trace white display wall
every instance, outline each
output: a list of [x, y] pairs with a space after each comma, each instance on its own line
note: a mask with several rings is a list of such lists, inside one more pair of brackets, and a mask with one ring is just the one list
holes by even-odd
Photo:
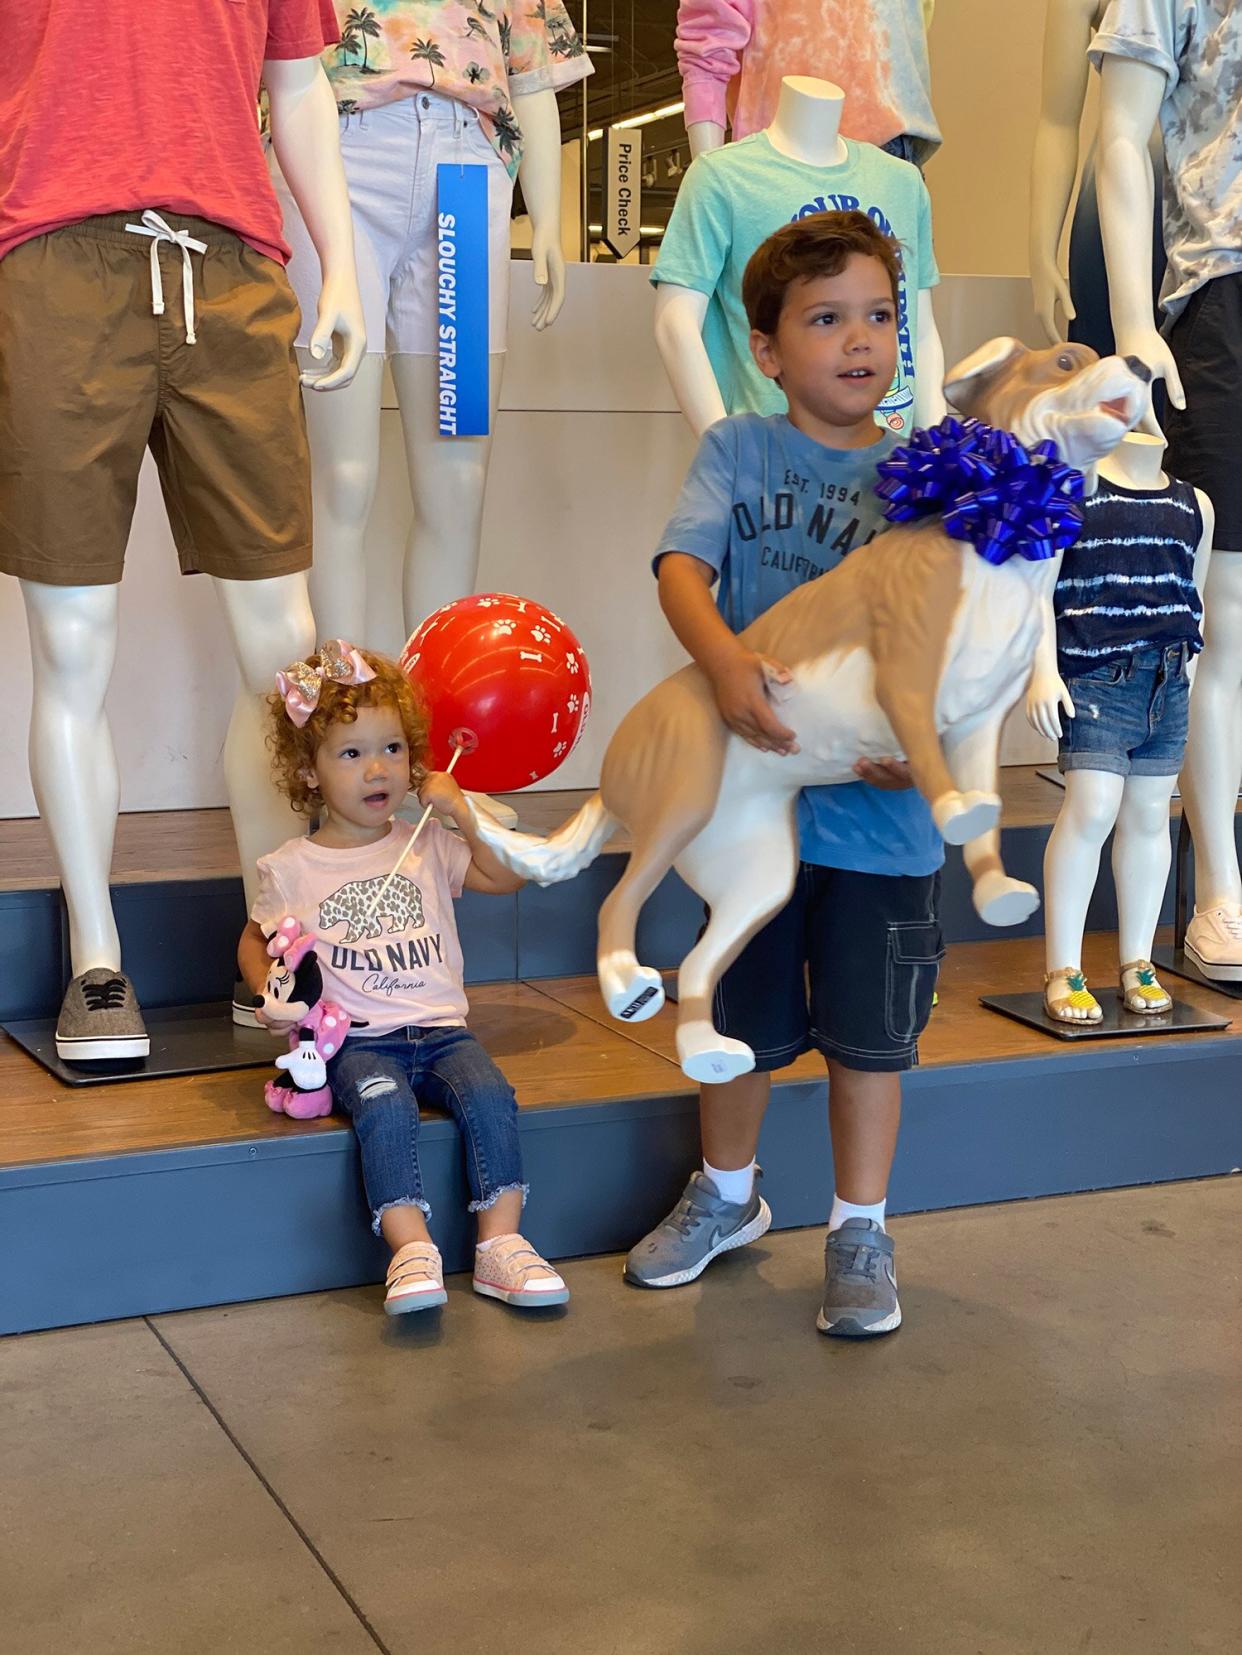
[[[683, 659], [658, 611], [649, 558], [693, 451], [693, 440], [672, 401], [652, 340], [648, 272], [634, 267], [570, 265], [567, 308], [553, 330], [538, 336], [529, 329], [530, 264], [514, 263], [509, 362], [490, 478], [479, 588], [513, 590], [548, 602], [579, 633], [591, 663], [595, 693], [593, 719], [577, 751], [546, 787], [593, 787], [607, 737], [630, 703]], [[151, 462], [143, 474], [122, 594], [120, 650], [108, 702], [122, 773], [122, 809], [130, 811], [202, 807], [225, 803], [220, 753], [237, 677], [210, 581], [180, 578]], [[1027, 282], [1017, 277], [948, 277], [936, 294], [936, 308], [949, 362], [998, 332], [1036, 340]], [[22, 606], [17, 581], [0, 576], [0, 635], [8, 642], [10, 715], [0, 732], [0, 818], [34, 815], [25, 751], [31, 673]], [[408, 509], [397, 414], [384, 413], [384, 471], [370, 533], [377, 556], [398, 557]], [[1012, 719], [1004, 755], [1010, 763], [1043, 760], [1051, 750]], [[392, 650], [403, 642], [388, 613], [375, 615], [370, 643]]]

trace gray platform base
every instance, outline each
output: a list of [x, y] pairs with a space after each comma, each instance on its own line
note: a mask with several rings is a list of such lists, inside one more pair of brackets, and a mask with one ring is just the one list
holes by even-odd
[[1173, 974], [1201, 984], [1231, 998], [1242, 999], [1242, 981], [1230, 982], [1206, 975], [1185, 952], [1183, 948], [1167, 945], [1158, 945], [1152, 949], [1152, 963]]
[[159, 1008], [143, 1012], [152, 1047], [146, 1059], [69, 1063], [58, 1056], [55, 1041], [56, 1019], [34, 1019], [3, 1024], [4, 1032], [65, 1084], [77, 1087], [136, 1080], [164, 1078], [207, 1072], [269, 1066], [288, 1047], [263, 1029], [245, 1029], [232, 1024], [230, 1000], [189, 1006]]
[[1071, 1024], [1049, 1016], [1044, 1007], [1042, 991], [980, 997], [980, 1003], [986, 1008], [1063, 1041], [1077, 1042], [1139, 1036], [1180, 1035], [1197, 1032], [1218, 1032], [1228, 1027], [1231, 1020], [1203, 1012], [1175, 999], [1167, 1012], [1154, 1015], [1130, 1013], [1122, 1004], [1115, 986], [1095, 992], [1103, 1013], [1102, 1019], [1094, 1023]]

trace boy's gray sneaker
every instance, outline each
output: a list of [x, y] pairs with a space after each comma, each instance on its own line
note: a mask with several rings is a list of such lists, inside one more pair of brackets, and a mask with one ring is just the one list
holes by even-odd
[[741, 1247], [761, 1237], [771, 1226], [772, 1214], [756, 1188], [747, 1203], [724, 1202], [708, 1175], [696, 1170], [671, 1214], [628, 1253], [624, 1273], [625, 1279], [635, 1285], [653, 1288], [675, 1287], [693, 1282], [716, 1256]]
[[107, 968], [94, 968], [74, 978], [65, 993], [55, 1032], [56, 1054], [64, 1061], [76, 1063], [148, 1057], [151, 1045], [131, 982], [123, 973]]
[[901, 1321], [893, 1261], [894, 1242], [881, 1226], [868, 1218], [847, 1218], [840, 1228], [828, 1235], [825, 1247], [825, 1281], [822, 1307], [817, 1316], [817, 1329], [830, 1336], [860, 1338], [875, 1336], [896, 1330]]

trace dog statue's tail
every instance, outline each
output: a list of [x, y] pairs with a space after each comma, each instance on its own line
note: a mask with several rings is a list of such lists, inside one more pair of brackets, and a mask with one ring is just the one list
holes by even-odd
[[474, 799], [470, 799], [470, 807], [479, 836], [505, 866], [518, 875], [541, 886], [553, 885], [573, 878], [597, 858], [616, 826], [616, 820], [603, 804], [600, 794], [596, 793], [567, 821], [546, 838], [502, 828]]

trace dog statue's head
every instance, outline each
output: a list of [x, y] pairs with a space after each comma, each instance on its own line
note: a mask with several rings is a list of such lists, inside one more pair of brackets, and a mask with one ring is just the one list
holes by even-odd
[[1026, 446], [1052, 439], [1065, 463], [1092, 476], [1095, 464], [1115, 449], [1125, 434], [1136, 426], [1147, 409], [1151, 371], [1138, 358], [1113, 356], [1102, 359], [1086, 345], [1070, 343], [1033, 351], [1013, 338], [998, 338], [981, 347], [951, 371], [944, 384], [945, 397], [956, 411], [1012, 433]]

